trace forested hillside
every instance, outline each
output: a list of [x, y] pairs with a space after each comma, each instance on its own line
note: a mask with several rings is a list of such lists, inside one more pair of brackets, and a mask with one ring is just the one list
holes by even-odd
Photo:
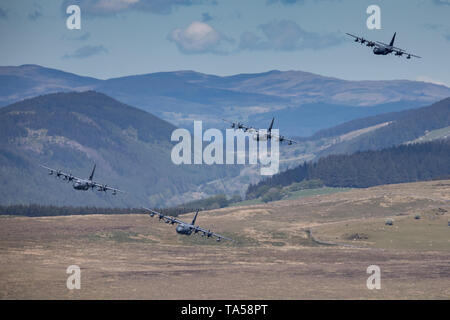
[[351, 187], [362, 188], [385, 184], [431, 180], [450, 177], [450, 139], [437, 141], [398, 146], [376, 151], [359, 152], [349, 155], [331, 155], [320, 159], [316, 162], [309, 162], [266, 179], [255, 185], [250, 185], [246, 194], [247, 200], [262, 196], [261, 191], [267, 190], [267, 186], [272, 187], [282, 187], [305, 180], [320, 179], [328, 187]]
[[[177, 194], [194, 189], [201, 183], [235, 174], [237, 170], [232, 166], [177, 166], [171, 162], [171, 151], [173, 144], [170, 140], [171, 134], [175, 127], [171, 124], [142, 110], [129, 106], [100, 93], [90, 91], [79, 93], [60, 93], [47, 95], [25, 100], [0, 109], [0, 204], [55, 204], [59, 205], [115, 207], [168, 206], [177, 204]], [[87, 178], [95, 162], [97, 166], [94, 179], [95, 181], [125, 190], [126, 194], [113, 195], [94, 191], [75, 191], [70, 184], [48, 175], [38, 164], [42, 164], [70, 173], [81, 178]]]

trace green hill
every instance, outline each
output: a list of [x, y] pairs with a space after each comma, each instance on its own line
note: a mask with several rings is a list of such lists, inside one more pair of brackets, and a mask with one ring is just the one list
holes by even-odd
[[336, 144], [320, 153], [319, 157], [330, 154], [349, 153], [366, 150], [377, 150], [409, 142], [424, 136], [427, 132], [443, 128], [450, 126], [450, 98], [446, 98], [429, 106], [405, 111], [390, 113], [354, 120], [343, 124], [336, 127], [321, 131], [314, 135], [313, 139], [318, 138], [342, 135], [351, 131], [360, 129], [384, 123], [389, 123], [389, 124], [345, 142]]
[[[175, 128], [172, 124], [144, 111], [121, 103], [103, 94], [92, 91], [78, 93], [56, 93], [25, 100], [0, 109], [0, 204], [32, 203], [83, 206], [88, 205], [137, 207], [143, 205], [158, 206], [176, 204], [178, 194], [194, 189], [199, 183], [235, 174], [235, 170], [229, 166], [177, 166], [172, 164], [170, 156], [172, 145], [170, 138], [172, 132]], [[98, 164], [94, 180], [125, 190], [128, 194], [115, 196], [91, 191], [76, 191], [69, 184], [57, 180], [37, 165], [42, 164], [69, 172], [79, 177], [87, 177], [94, 163]]]

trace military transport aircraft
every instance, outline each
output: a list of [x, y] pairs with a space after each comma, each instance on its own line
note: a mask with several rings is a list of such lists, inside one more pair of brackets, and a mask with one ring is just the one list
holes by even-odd
[[391, 53], [395, 53], [395, 56], [399, 57], [405, 55], [408, 60], [412, 57], [421, 58], [419, 56], [411, 54], [400, 48], [394, 47], [394, 43], [396, 35], [395, 32], [389, 44], [384, 43], [376, 41], [371, 41], [358, 36], [353, 35], [349, 33], [345, 33], [348, 35], [356, 39], [353, 41], [362, 44], [366, 44], [367, 47], [373, 47], [373, 53], [376, 55], [387, 55]]
[[193, 231], [196, 235], [196, 233], [201, 232], [202, 237], [206, 236], [208, 238], [215, 237], [218, 242], [222, 239], [233, 241], [233, 240], [224, 236], [215, 233], [197, 226], [195, 226], [195, 222], [198, 215], [199, 210], [197, 210], [193, 219], [191, 223], [184, 222], [175, 218], [174, 218], [144, 207], [144, 209], [150, 212], [150, 217], [158, 216], [159, 220], [163, 220], [166, 224], [179, 224], [176, 228], [176, 232], [183, 235], [191, 235]]
[[259, 130], [252, 127], [248, 127], [243, 124], [239, 122], [234, 122], [223, 119], [226, 123], [227, 122], [231, 123], [231, 128], [236, 129], [241, 129], [245, 132], [248, 132], [253, 133], [253, 139], [259, 141], [263, 141], [270, 140], [273, 138], [281, 143], [285, 141], [289, 144], [287, 145], [292, 145], [293, 143], [297, 143], [297, 141], [289, 139], [281, 135], [278, 135], [272, 134], [272, 129], [274, 121], [275, 118], [272, 118], [272, 120], [270, 124], [268, 130], [264, 131]]
[[41, 165], [40, 166], [48, 170], [49, 170], [49, 175], [55, 175], [55, 177], [60, 178], [69, 182], [73, 182], [73, 188], [77, 190], [81, 190], [85, 191], [91, 189], [97, 188], [97, 191], [101, 191], [106, 192], [107, 190], [111, 190], [113, 195], [116, 195], [118, 191], [123, 193], [125, 192], [118, 189], [110, 187], [105, 184], [100, 184], [94, 181], [93, 180], [94, 173], [96, 167], [95, 163], [92, 172], [88, 179], [83, 179], [61, 171], [62, 170], [57, 170]]

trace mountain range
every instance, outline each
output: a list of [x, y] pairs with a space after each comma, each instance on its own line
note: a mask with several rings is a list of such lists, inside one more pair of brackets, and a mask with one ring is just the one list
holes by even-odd
[[450, 96], [450, 88], [430, 83], [404, 80], [376, 81], [350, 81], [299, 71], [272, 71], [254, 74], [241, 74], [230, 76], [218, 76], [189, 71], [162, 72], [128, 76], [103, 80], [90, 77], [85, 77], [36, 65], [0, 67], [0, 107], [21, 100], [43, 94], [59, 92], [95, 90], [125, 103], [147, 111], [178, 126], [192, 126], [193, 119], [205, 121], [206, 126], [226, 127], [221, 118], [251, 122], [250, 125], [265, 127], [273, 116], [277, 118], [276, 126], [283, 128], [285, 134], [299, 136], [308, 136], [321, 129], [328, 128], [353, 119], [423, 106]]

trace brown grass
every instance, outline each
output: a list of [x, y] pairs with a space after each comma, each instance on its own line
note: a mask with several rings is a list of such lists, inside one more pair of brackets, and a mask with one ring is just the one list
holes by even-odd
[[[194, 235], [187, 237], [176, 234], [173, 226], [167, 225], [145, 215], [103, 215], [37, 218], [7, 217], [0, 218], [0, 299], [393, 299], [448, 299], [450, 295], [450, 247], [447, 222], [450, 218], [450, 181], [434, 181], [421, 183], [391, 185], [253, 206], [229, 208], [200, 213], [197, 221], [201, 226], [234, 238], [235, 242], [217, 242]], [[70, 291], [66, 287], [66, 268], [73, 263], [81, 267], [81, 290]], [[366, 269], [371, 263], [381, 267], [382, 290], [368, 290]], [[321, 245], [313, 241], [306, 232], [313, 229], [313, 236], [323, 241], [336, 242], [336, 246]], [[388, 217], [395, 221], [390, 230], [383, 223]], [[352, 240], [353, 234], [365, 234], [367, 238]], [[190, 222], [192, 213], [179, 218]], [[445, 209], [448, 213], [436, 214], [438, 208]], [[412, 218], [419, 213], [423, 216], [419, 221]]]

